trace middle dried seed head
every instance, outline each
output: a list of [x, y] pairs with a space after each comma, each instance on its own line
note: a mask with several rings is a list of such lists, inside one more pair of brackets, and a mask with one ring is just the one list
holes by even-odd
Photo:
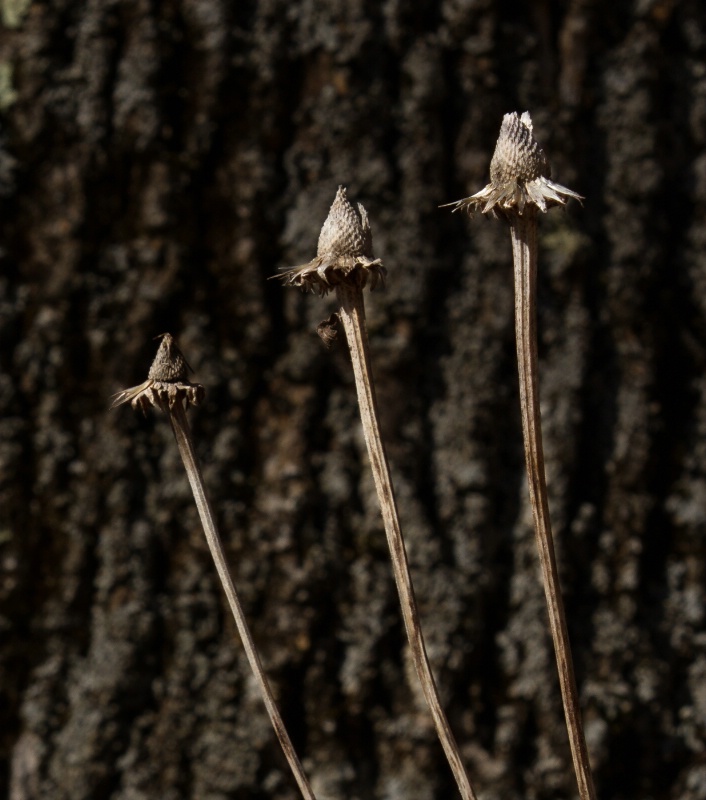
[[384, 281], [386, 271], [380, 259], [374, 259], [372, 235], [367, 213], [360, 203], [356, 208], [348, 201], [345, 187], [339, 186], [336, 196], [320, 232], [316, 257], [306, 264], [288, 269], [279, 276], [287, 285], [299, 286], [305, 290], [317, 291], [321, 296], [343, 283], [348, 283], [363, 288], [370, 282], [371, 290]]
[[320, 232], [317, 250], [317, 256], [355, 257], [360, 256], [373, 259], [372, 236], [367, 214], [361, 203], [355, 209], [347, 199], [346, 190], [343, 186], [339, 186], [335, 198]]

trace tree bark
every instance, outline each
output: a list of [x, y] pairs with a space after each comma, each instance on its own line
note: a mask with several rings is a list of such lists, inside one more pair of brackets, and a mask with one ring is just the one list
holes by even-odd
[[575, 791], [527, 498], [513, 336], [512, 264], [506, 228], [436, 208], [483, 188], [503, 112], [529, 110], [557, 181], [586, 196], [585, 204], [541, 216], [538, 291], [539, 368], [550, 505], [587, 737], [600, 800], [705, 800], [706, 665], [706, 23], [701, 0], [620, 4], [599, 0], [548, 2], [293, 3], [282, 0], [134, 0], [1, 0], [0, 55], [0, 797], [61, 800], [293, 800], [298, 795], [257, 693], [223, 599], [166, 418], [107, 411], [111, 393], [144, 380], [161, 332], [173, 333], [208, 395], [190, 416], [206, 481], [246, 613], [298, 752], [318, 797], [424, 800], [457, 796], [408, 657], [345, 347], [325, 351], [313, 331], [336, 306], [265, 280], [280, 267], [308, 261], [339, 183], [370, 212], [376, 253], [388, 268], [387, 288], [365, 297], [382, 424], [433, 670], [468, 770], [483, 800], [572, 798]]

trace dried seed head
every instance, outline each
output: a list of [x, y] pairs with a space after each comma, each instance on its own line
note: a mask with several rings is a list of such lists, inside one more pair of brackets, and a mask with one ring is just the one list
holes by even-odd
[[183, 403], [187, 409], [191, 405], [198, 405], [203, 399], [205, 392], [203, 385], [191, 383], [186, 376], [190, 368], [171, 334], [166, 333], [157, 338], [163, 339], [149, 371], [147, 380], [139, 385], [119, 392], [113, 396], [112, 409], [129, 401], [134, 409], [140, 408], [145, 414], [148, 407], [153, 406], [166, 411], [173, 408], [178, 403]]
[[164, 382], [173, 382], [186, 379], [187, 372], [191, 370], [171, 334], [166, 333], [158, 336], [162, 341], [148, 373], [148, 379]]
[[551, 171], [546, 156], [533, 136], [531, 119], [529, 113], [525, 112], [520, 119], [516, 112], [504, 116], [490, 167], [491, 183], [498, 185], [507, 184], [513, 181], [526, 183], [541, 177], [550, 177]]
[[318, 242], [317, 253], [318, 257], [332, 256], [345, 259], [349, 257], [354, 257], [362, 256], [373, 259], [372, 242], [372, 236], [368, 219], [364, 208], [360, 203], [356, 210], [347, 199], [345, 187], [339, 186], [336, 196], [321, 230]]
[[370, 279], [371, 290], [384, 281], [386, 271], [380, 259], [374, 259], [372, 237], [367, 213], [360, 203], [355, 209], [348, 200], [345, 188], [340, 186], [320, 233], [316, 258], [306, 264], [288, 269], [279, 276], [287, 285], [292, 285], [324, 295], [342, 282], [350, 282], [363, 288]]
[[464, 209], [470, 213], [478, 211], [496, 216], [503, 216], [510, 212], [523, 214], [525, 207], [538, 208], [543, 212], [555, 205], [563, 205], [571, 198], [582, 200], [580, 195], [550, 180], [551, 170], [546, 156], [534, 137], [529, 112], [524, 112], [521, 117], [514, 112], [504, 116], [494, 154], [491, 161], [490, 172], [491, 183], [475, 195], [446, 205], [455, 206], [453, 210]]

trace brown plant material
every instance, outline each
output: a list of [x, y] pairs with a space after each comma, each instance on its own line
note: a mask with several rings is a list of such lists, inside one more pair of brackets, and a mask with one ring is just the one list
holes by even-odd
[[515, 320], [522, 423], [526, 465], [534, 524], [565, 715], [575, 772], [581, 800], [595, 800], [595, 792], [582, 723], [564, 607], [556, 561], [549, 511], [542, 438], [538, 382], [536, 314], [537, 240], [537, 213], [556, 205], [563, 205], [571, 198], [582, 200], [580, 195], [548, 179], [550, 171], [546, 156], [533, 136], [530, 115], [526, 112], [520, 117], [515, 113], [505, 115], [490, 169], [491, 183], [475, 195], [450, 204], [471, 213], [475, 211], [506, 219], [510, 224], [513, 255], [515, 290]]
[[339, 186], [337, 193], [319, 237], [316, 257], [308, 263], [288, 269], [278, 276], [286, 285], [297, 286], [307, 291], [318, 292], [321, 297], [343, 283], [356, 283], [362, 290], [369, 281], [371, 290], [384, 283], [386, 271], [380, 259], [374, 259], [371, 232], [367, 213], [360, 203], [355, 209], [347, 199], [345, 187]]
[[[386, 272], [380, 260], [374, 258], [370, 227], [366, 211], [359, 203], [355, 210], [347, 199], [345, 189], [340, 186], [319, 237], [317, 257], [307, 264], [287, 270], [280, 276], [287, 285], [292, 285], [324, 295], [335, 287], [339, 306], [337, 316], [344, 328], [351, 355], [364, 434], [385, 529], [404, 622], [414, 664], [440, 740], [464, 800], [475, 800], [476, 797], [462, 762], [458, 747], [443, 710], [429, 662], [423, 636], [385, 448], [381, 436], [365, 319], [363, 289], [369, 282], [371, 290], [384, 281]], [[333, 317], [322, 324], [330, 330]]]
[[149, 407], [156, 407], [166, 411], [175, 408], [178, 402], [183, 402], [187, 408], [191, 405], [199, 405], [205, 394], [203, 386], [199, 384], [192, 384], [187, 377], [189, 366], [170, 333], [166, 333], [159, 336], [162, 341], [148, 374], [147, 380], [140, 385], [118, 392], [113, 398], [111, 409], [129, 401], [135, 410], [139, 408], [145, 415]]
[[316, 799], [289, 737], [259, 657], [230, 573], [213, 512], [207, 496], [200, 466], [196, 454], [185, 410], [191, 405], [198, 405], [204, 397], [204, 386], [192, 383], [185, 377], [189, 366], [170, 333], [161, 334], [162, 341], [145, 382], [115, 394], [111, 409], [129, 401], [134, 409], [140, 409], [145, 413], [150, 406], [158, 408], [168, 414], [173, 431], [195, 500], [207, 542], [245, 650], [247, 658], [257, 682], [271, 722], [303, 797], [307, 800]]
[[496, 217], [510, 218], [524, 213], [526, 208], [540, 209], [543, 213], [555, 205], [565, 205], [569, 199], [583, 200], [582, 196], [550, 180], [551, 170], [546, 156], [534, 137], [529, 112], [524, 112], [521, 117], [515, 112], [504, 116], [490, 168], [491, 182], [479, 192], [467, 198], [447, 204], [441, 207], [454, 206], [453, 212], [462, 209], [472, 213], [476, 211]]
[[338, 325], [339, 321], [338, 314], [334, 312], [327, 319], [322, 321], [317, 327], [317, 333], [327, 348], [330, 349], [336, 340], [338, 335]]

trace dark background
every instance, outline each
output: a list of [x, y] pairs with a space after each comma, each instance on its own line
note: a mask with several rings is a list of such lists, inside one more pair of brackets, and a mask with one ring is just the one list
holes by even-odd
[[370, 212], [376, 252], [389, 269], [387, 289], [366, 296], [382, 420], [433, 667], [467, 766], [482, 800], [569, 798], [575, 792], [526, 493], [514, 348], [510, 244], [507, 226], [436, 207], [482, 189], [503, 113], [529, 109], [557, 181], [585, 195], [585, 203], [541, 216], [539, 306], [541, 388], [550, 500], [589, 745], [601, 800], [706, 799], [706, 588], [706, 16], [702, 0], [483, 1], [263, 0], [1, 0], [0, 50], [0, 796], [16, 800], [294, 800], [298, 795], [253, 684], [212, 566], [169, 426], [161, 415], [107, 410], [111, 393], [144, 380], [162, 332], [173, 332], [208, 394], [191, 418], [209, 489], [254, 635], [319, 799], [438, 800], [458, 796], [409, 664], [345, 346], [327, 352], [313, 331], [335, 304], [267, 280], [278, 268], [309, 260], [338, 183]]

